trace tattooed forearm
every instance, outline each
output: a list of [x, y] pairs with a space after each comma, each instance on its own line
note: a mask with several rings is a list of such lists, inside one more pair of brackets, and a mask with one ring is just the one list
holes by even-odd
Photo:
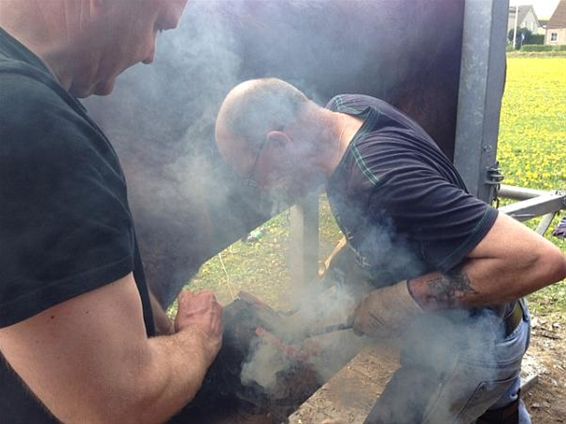
[[476, 290], [472, 287], [470, 280], [466, 273], [461, 270], [448, 275], [437, 273], [429, 274], [409, 281], [409, 286], [411, 293], [415, 299], [424, 309], [433, 310], [456, 308], [465, 305], [467, 300], [471, 297], [478, 294]]

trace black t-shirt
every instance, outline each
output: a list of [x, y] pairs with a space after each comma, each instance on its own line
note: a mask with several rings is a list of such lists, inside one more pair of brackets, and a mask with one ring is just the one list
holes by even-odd
[[497, 210], [469, 194], [462, 180], [453, 165], [421, 127], [405, 115], [381, 100], [361, 95], [343, 95], [333, 98], [327, 105], [328, 109], [363, 118], [364, 123], [352, 141], [340, 163], [328, 182], [327, 191], [331, 208], [359, 263], [376, 286], [383, 286], [434, 271], [446, 273], [458, 266], [490, 230], [497, 216]]
[[[79, 102], [60, 86], [40, 60], [22, 45], [0, 29], [0, 327], [6, 327], [26, 319], [50, 307], [119, 279], [133, 271], [142, 302], [146, 329], [149, 336], [154, 334], [153, 320], [147, 290], [127, 199], [126, 184], [118, 159], [110, 143]], [[54, 420], [33, 398], [7, 364], [0, 357], [0, 421], [10, 423], [40, 423]]]

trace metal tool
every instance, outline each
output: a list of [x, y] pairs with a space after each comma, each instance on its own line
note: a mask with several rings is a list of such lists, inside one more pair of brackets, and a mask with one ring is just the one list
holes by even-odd
[[353, 323], [341, 323], [337, 324], [330, 325], [320, 328], [313, 329], [308, 332], [306, 338], [311, 337], [323, 335], [339, 331], [353, 329]]

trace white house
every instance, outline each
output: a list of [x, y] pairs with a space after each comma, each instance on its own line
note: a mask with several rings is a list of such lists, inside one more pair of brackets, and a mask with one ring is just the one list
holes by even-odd
[[545, 43], [547, 45], [566, 45], [566, 0], [561, 0], [558, 5], [548, 23], [546, 28]]
[[525, 28], [529, 30], [532, 34], [538, 34], [540, 29], [540, 24], [538, 20], [537, 16], [532, 5], [522, 5], [517, 7], [513, 6], [509, 8], [508, 21], [508, 32], [514, 29], [515, 23], [515, 17], [518, 8], [517, 25], [517, 29], [521, 28]]

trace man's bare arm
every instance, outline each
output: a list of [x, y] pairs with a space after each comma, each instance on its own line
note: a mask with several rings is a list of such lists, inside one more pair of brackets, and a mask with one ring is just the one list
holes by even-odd
[[219, 349], [222, 330], [221, 311], [212, 294], [194, 295], [185, 292], [180, 298], [179, 311], [176, 320], [177, 334], [147, 339], [139, 294], [131, 274], [118, 281], [60, 304], [22, 322], [0, 330], [0, 349], [10, 364], [35, 394], [56, 417], [65, 422], [108, 423], [154, 423], [166, 421], [194, 397], [201, 385], [206, 371]]
[[426, 310], [437, 310], [451, 308], [467, 308], [501, 304], [519, 298], [560, 280], [566, 277], [566, 258], [557, 247], [522, 224], [503, 214], [499, 214], [495, 224], [486, 236], [470, 254], [467, 261], [459, 269], [448, 275], [434, 273], [410, 280], [408, 284], [412, 297]]
[[431, 310], [436, 310], [463, 307], [468, 299], [473, 296], [477, 296], [478, 292], [474, 288], [468, 276], [463, 269], [461, 269], [448, 275], [442, 274], [437, 272], [425, 275], [408, 281], [409, 290], [414, 298], [424, 309]]

